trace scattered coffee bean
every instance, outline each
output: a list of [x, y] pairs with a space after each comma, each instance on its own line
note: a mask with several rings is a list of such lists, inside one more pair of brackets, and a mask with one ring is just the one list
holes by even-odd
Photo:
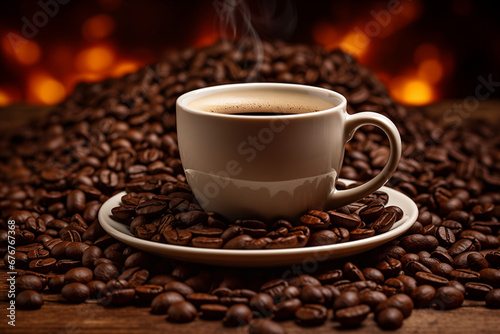
[[327, 318], [327, 309], [325, 306], [317, 304], [306, 304], [301, 307], [295, 312], [295, 316], [299, 325], [306, 326], [315, 326], [323, 324]]
[[17, 295], [15, 300], [18, 307], [22, 309], [30, 310], [39, 309], [45, 303], [41, 294], [33, 290], [24, 290], [17, 294]]
[[164, 292], [158, 295], [152, 300], [151, 305], [151, 314], [166, 314], [170, 306], [175, 303], [180, 302], [185, 300], [183, 296], [177, 292], [171, 291], [167, 291], [169, 292]]
[[184, 323], [193, 321], [197, 315], [197, 311], [195, 307], [190, 303], [186, 301], [181, 301], [174, 303], [168, 308], [167, 313], [167, 320], [171, 322], [178, 323]]
[[244, 326], [248, 324], [252, 318], [252, 313], [250, 309], [247, 305], [241, 304], [236, 304], [229, 307], [223, 320], [224, 326], [229, 327], [237, 327]]
[[403, 323], [404, 317], [403, 313], [398, 309], [394, 307], [388, 307], [380, 311], [376, 316], [376, 321], [378, 326], [383, 329], [388, 330], [392, 330], [397, 329], [401, 327]]
[[487, 293], [487, 294], [485, 297], [486, 305], [487, 307], [497, 309], [495, 308], [500, 308], [500, 289], [494, 289]]
[[342, 326], [350, 327], [359, 326], [366, 318], [370, 312], [370, 306], [363, 304], [358, 305], [340, 309], [335, 312], [335, 320], [341, 323]]
[[451, 309], [461, 306], [464, 300], [464, 294], [460, 291], [454, 287], [448, 286], [444, 286], [437, 289], [434, 298], [432, 306], [436, 309], [440, 310]]
[[76, 282], [64, 285], [61, 291], [62, 297], [66, 300], [70, 302], [76, 303], [80, 303], [86, 300], [90, 295], [90, 290], [88, 286], [82, 283]]

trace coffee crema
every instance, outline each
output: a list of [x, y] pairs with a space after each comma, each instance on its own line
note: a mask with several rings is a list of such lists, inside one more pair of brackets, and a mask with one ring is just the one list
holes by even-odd
[[199, 98], [190, 102], [187, 106], [193, 109], [221, 114], [242, 115], [258, 116], [275, 115], [300, 114], [315, 112], [332, 108], [339, 104], [320, 97], [301, 93], [270, 89], [271, 90], [258, 89], [248, 89], [246, 90], [238, 90], [218, 93]]

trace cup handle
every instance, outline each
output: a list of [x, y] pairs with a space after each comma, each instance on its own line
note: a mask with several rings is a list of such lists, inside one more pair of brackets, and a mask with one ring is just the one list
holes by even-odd
[[389, 139], [390, 153], [387, 163], [378, 175], [366, 183], [354, 188], [343, 190], [337, 190], [332, 193], [329, 198], [327, 204], [328, 209], [334, 209], [356, 201], [376, 191], [388, 181], [397, 168], [401, 154], [401, 138], [396, 126], [386, 117], [380, 114], [373, 112], [363, 112], [352, 115], [347, 115], [344, 131], [345, 139], [345, 143], [352, 139], [355, 131], [360, 127], [364, 125], [373, 125], [383, 130]]

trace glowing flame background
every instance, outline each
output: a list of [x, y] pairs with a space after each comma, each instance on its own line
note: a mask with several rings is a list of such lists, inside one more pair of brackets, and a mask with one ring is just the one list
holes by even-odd
[[[257, 48], [259, 38], [268, 40], [283, 39], [287, 41], [321, 45], [330, 50], [340, 48], [352, 54], [363, 64], [374, 70], [396, 100], [409, 105], [422, 105], [434, 102], [444, 97], [466, 96], [475, 83], [467, 84], [480, 74], [495, 73], [500, 57], [500, 29], [493, 10], [486, 5], [466, 0], [434, 2], [404, 0], [343, 2], [339, 1], [259, 1], [225, 0], [203, 1], [136, 1], [114, 0], [73, 1], [63, 5], [54, 0], [41, 0], [45, 3], [57, 4], [57, 13], [31, 38], [25, 38], [19, 43], [13, 43], [12, 36], [21, 36], [25, 17], [30, 23], [43, 8], [36, 1], [11, 1], [0, 4], [0, 107], [23, 101], [30, 104], [49, 105], [58, 103], [71, 93], [75, 85], [81, 81], [98, 81], [110, 77], [119, 77], [157, 60], [169, 50], [176, 48], [200, 47], [212, 44], [222, 35], [233, 34], [235, 38], [242, 33], [241, 23], [247, 24], [245, 32], [255, 38]], [[221, 16], [220, 8], [228, 11], [229, 7], [240, 14], [231, 18]]]

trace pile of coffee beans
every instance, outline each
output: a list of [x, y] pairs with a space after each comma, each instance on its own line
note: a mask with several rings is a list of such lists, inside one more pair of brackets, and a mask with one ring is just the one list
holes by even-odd
[[[189, 188], [184, 183], [180, 186], [171, 182], [167, 182], [147, 191], [136, 183], [127, 185], [126, 190], [143, 191], [138, 193], [130, 192], [122, 197], [121, 205], [112, 209], [112, 214], [115, 219], [129, 226], [131, 233], [139, 238], [176, 245], [204, 248], [247, 249], [270, 249], [293, 248], [308, 246], [321, 246], [363, 239], [389, 231], [397, 220], [403, 218], [403, 211], [397, 206], [385, 206], [389, 200], [386, 192], [378, 191], [363, 199], [345, 206], [339, 209], [327, 211], [311, 210], [300, 217], [300, 223], [293, 224], [289, 221], [281, 219], [270, 225], [258, 220], [244, 219], [229, 222], [215, 212], [206, 212], [193, 202], [194, 197]], [[337, 189], [347, 188], [340, 181]]]
[[[408, 109], [393, 102], [384, 87], [370, 71], [340, 50], [329, 52], [320, 47], [282, 43], [263, 43], [260, 50], [249, 38], [233, 42], [222, 40], [199, 51], [191, 48], [171, 53], [166, 59], [119, 79], [77, 86], [73, 95], [55, 108], [49, 115], [27, 127], [0, 134], [0, 252], [7, 266], [14, 265], [18, 275], [16, 281], [16, 306], [27, 309], [41, 308], [46, 293], [60, 293], [65, 300], [74, 304], [97, 299], [105, 308], [126, 305], [150, 306], [152, 314], [160, 314], [158, 321], [187, 322], [196, 319], [219, 319], [226, 326], [246, 326], [251, 333], [284, 332], [279, 320], [294, 319], [299, 326], [315, 326], [333, 318], [340, 327], [361, 326], [370, 313], [382, 329], [399, 328], [415, 308], [448, 309], [458, 307], [467, 299], [479, 300], [491, 308], [500, 308], [500, 256], [498, 235], [500, 227], [500, 137], [495, 127], [466, 119], [464, 113], [453, 115], [451, 124], [442, 124], [427, 117], [421, 111]], [[419, 208], [418, 220], [404, 236], [374, 251], [341, 261], [262, 270], [209, 267], [161, 259], [118, 242], [103, 230], [96, 219], [99, 208], [111, 196], [126, 189], [135, 212], [142, 206], [140, 197], [166, 196], [171, 216], [179, 221], [203, 218], [207, 223], [220, 221], [216, 213], [188, 213], [201, 211], [193, 206], [179, 158], [175, 128], [175, 100], [182, 93], [200, 87], [249, 80], [303, 83], [335, 90], [347, 96], [349, 113], [368, 110], [385, 114], [397, 124], [403, 140], [403, 156], [390, 185], [413, 198]], [[374, 127], [363, 127], [347, 145], [341, 177], [365, 182], [381, 171], [389, 154], [387, 138]], [[311, 238], [325, 220], [352, 213], [349, 206], [331, 214], [309, 213]], [[158, 226], [134, 217], [135, 232], [152, 239], [164, 237]], [[113, 213], [127, 219], [132, 218], [132, 210], [116, 209]], [[15, 254], [9, 254], [8, 235], [15, 236]], [[248, 223], [241, 223], [232, 229], [259, 230]], [[326, 228], [316, 239], [335, 238]], [[142, 207], [142, 218], [157, 209]], [[174, 239], [181, 240], [185, 236], [174, 229]]]

